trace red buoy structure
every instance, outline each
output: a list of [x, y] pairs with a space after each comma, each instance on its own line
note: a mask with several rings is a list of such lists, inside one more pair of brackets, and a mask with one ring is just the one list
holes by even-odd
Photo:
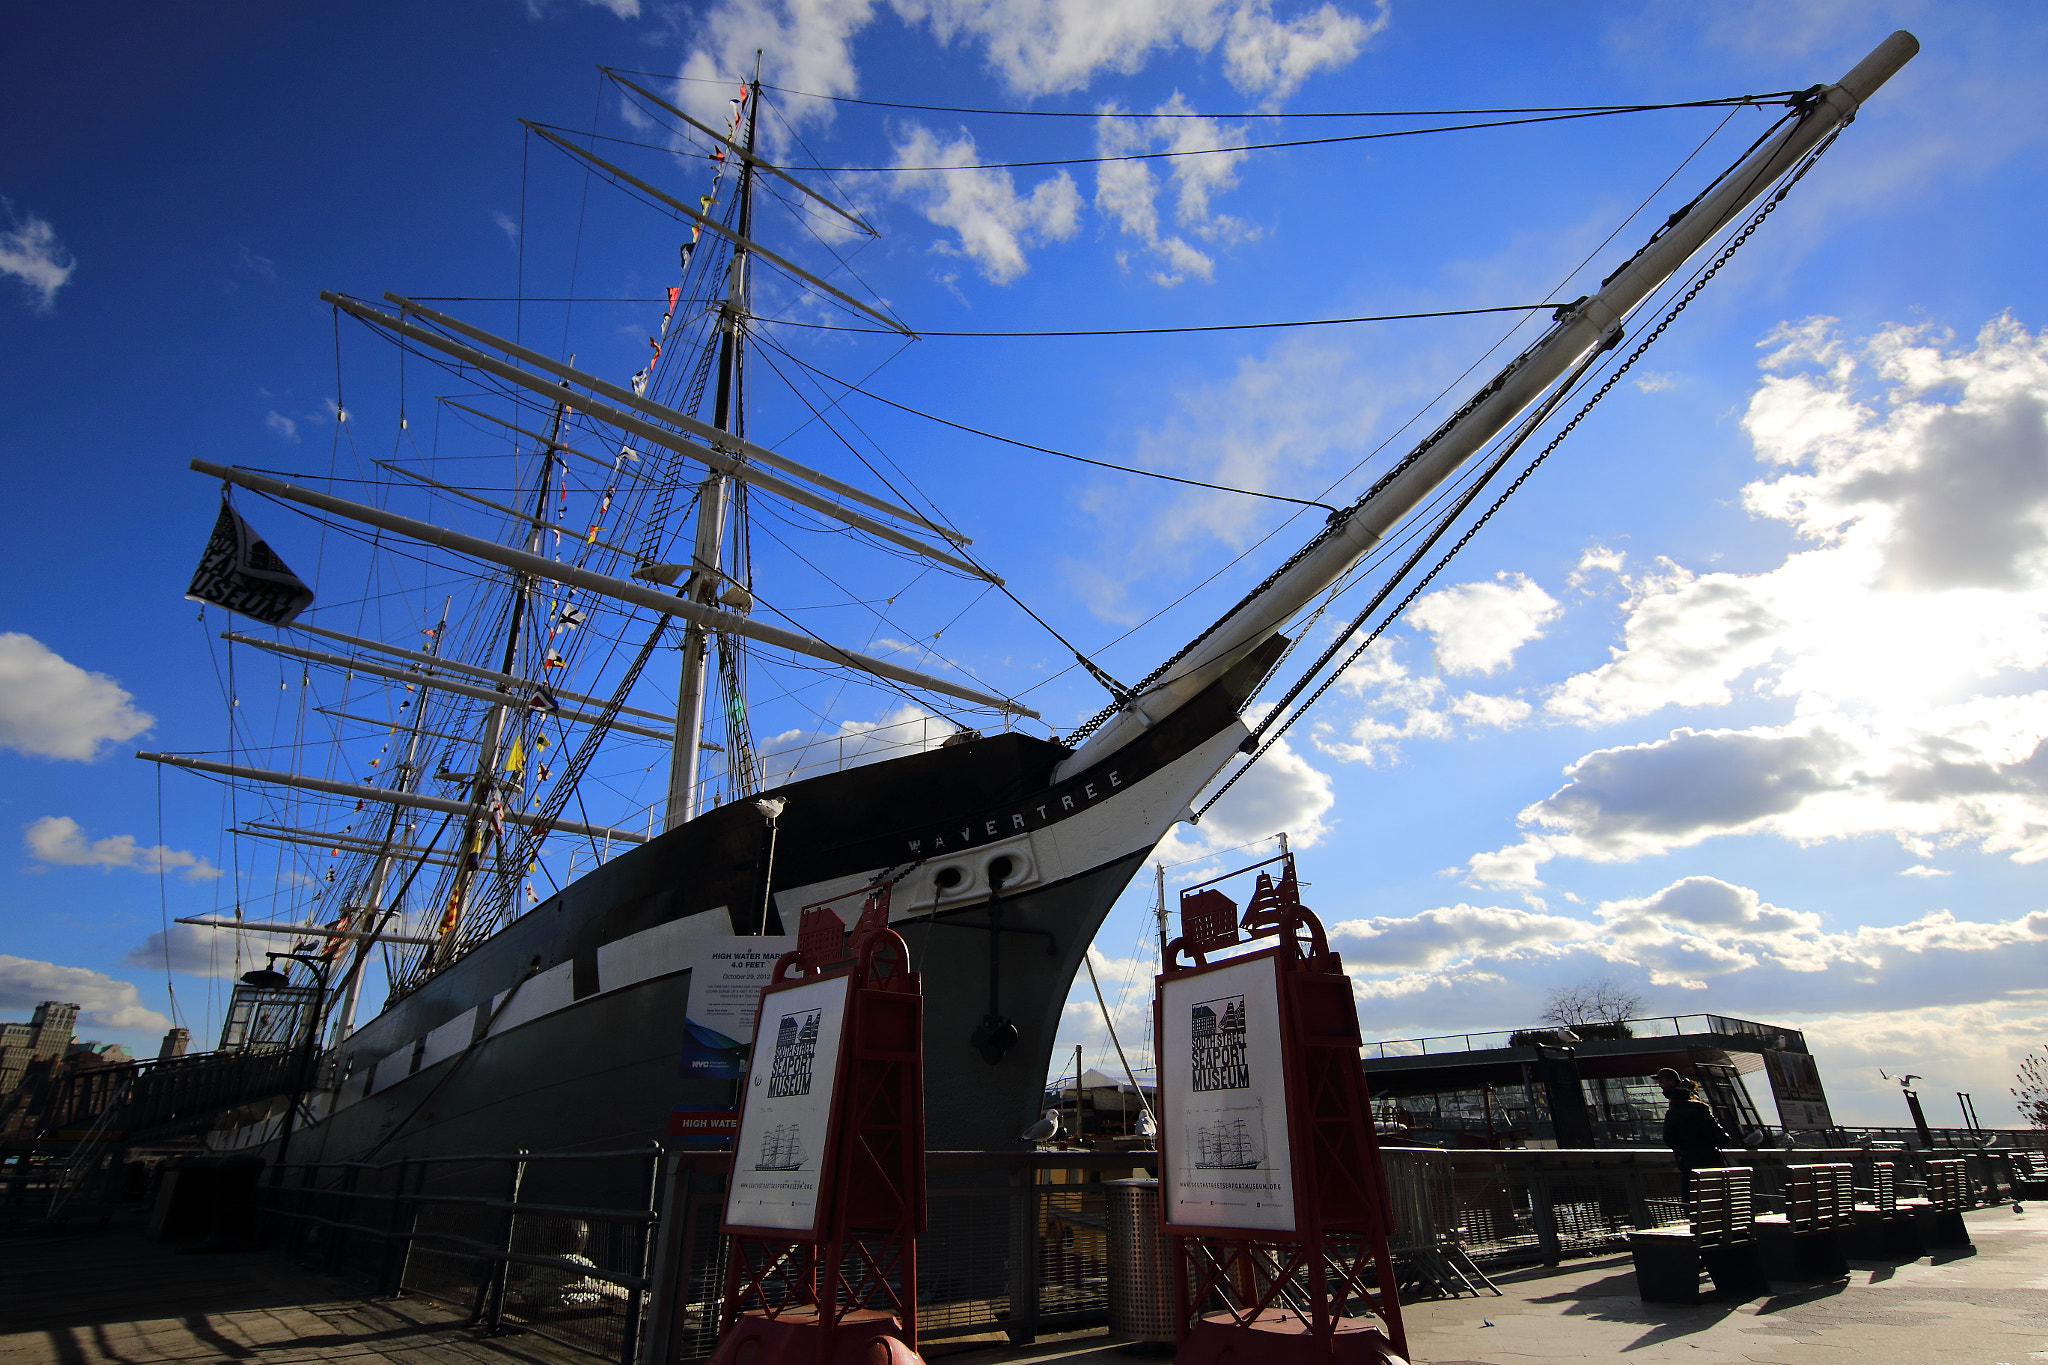
[[[1181, 892], [1181, 933], [1167, 948], [1155, 994], [1162, 1218], [1173, 1246], [1179, 1365], [1401, 1365], [1407, 1352], [1387, 1240], [1387, 1190], [1360, 1060], [1361, 1042], [1349, 978], [1315, 914], [1300, 904], [1293, 855], [1284, 854]], [[1257, 880], [1243, 914], [1217, 884], [1255, 871]]]
[[[905, 943], [888, 925], [889, 889], [885, 885], [802, 908], [796, 950], [781, 957], [761, 999], [721, 1230], [731, 1237], [719, 1341], [713, 1365], [916, 1365], [916, 1237], [926, 1226], [921, 994]], [[860, 917], [850, 935], [833, 904], [864, 896]]]

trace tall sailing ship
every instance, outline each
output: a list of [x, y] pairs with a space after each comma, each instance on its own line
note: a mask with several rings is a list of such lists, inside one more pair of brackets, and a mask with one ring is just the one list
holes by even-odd
[[[1062, 1005], [1096, 928], [1159, 840], [1268, 748], [1388, 618], [1423, 588], [1520, 481], [1507, 466], [1540, 462], [1769, 214], [1868, 97], [1918, 50], [1898, 33], [1836, 84], [1794, 94], [1772, 129], [1362, 493], [1175, 655], [1129, 686], [1076, 655], [1110, 695], [1098, 715], [1054, 735], [1013, 695], [937, 657], [884, 657], [822, 638], [753, 568], [756, 534], [811, 538], [834, 554], [886, 554], [984, 590], [1003, 585], [949, 518], [875, 465], [842, 479], [749, 436], [753, 375], [774, 335], [755, 308], [762, 281], [887, 333], [915, 335], [886, 305], [836, 286], [765, 244], [758, 208], [768, 195], [863, 235], [863, 217], [757, 153], [761, 84], [738, 88], [725, 125], [700, 120], [619, 72], [610, 79], [704, 158], [709, 190], [671, 190], [540, 124], [533, 135], [687, 229], [647, 365], [618, 382], [412, 297], [321, 296], [394, 346], [399, 450], [318, 486], [194, 460], [224, 490], [221, 518], [194, 593], [273, 627], [226, 632], [246, 686], [253, 654], [279, 659], [295, 765], [255, 761], [264, 754], [139, 756], [234, 783], [240, 837], [321, 859], [292, 912], [220, 920], [222, 931], [305, 940], [287, 991], [319, 990], [324, 1063], [296, 1120], [295, 1160], [508, 1150], [607, 1150], [661, 1136], [675, 1112], [730, 1103], [732, 1039], [689, 1022], [707, 947], [793, 932], [800, 908], [883, 883], [926, 982], [928, 1141], [934, 1148], [1003, 1148], [1037, 1112]], [[311, 594], [250, 527], [264, 498], [373, 545], [363, 599], [302, 616]], [[836, 739], [779, 752], [754, 731], [758, 695], [820, 686], [885, 688], [904, 718], [864, 732], [852, 757]], [[440, 425], [489, 434], [499, 455], [430, 458], [402, 396], [437, 365], [467, 388], [435, 399]], [[625, 818], [619, 775], [668, 774], [659, 798]], [[1333, 634], [1318, 624], [1340, 590], [1371, 587], [1367, 608]]]

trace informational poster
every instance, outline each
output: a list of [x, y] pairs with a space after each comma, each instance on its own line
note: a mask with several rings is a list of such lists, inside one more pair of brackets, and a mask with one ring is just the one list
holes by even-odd
[[1782, 1126], [1789, 1130], [1826, 1130], [1834, 1126], [1822, 1084], [1813, 1058], [1808, 1053], [1766, 1050], [1762, 1057]]
[[687, 946], [687, 963], [691, 972], [680, 1066], [684, 1077], [700, 1079], [737, 1079], [742, 1072], [761, 991], [769, 984], [777, 959], [795, 948], [795, 936], [719, 936], [694, 939]]
[[1166, 1220], [1171, 1226], [1283, 1231], [1296, 1229], [1276, 973], [1272, 958], [1263, 957], [1165, 981], [1160, 1032], [1162, 1122], [1167, 1124]]
[[834, 1106], [849, 977], [838, 976], [767, 994], [749, 1068], [726, 1208], [726, 1222], [732, 1226], [806, 1232], [815, 1230], [823, 1159]]

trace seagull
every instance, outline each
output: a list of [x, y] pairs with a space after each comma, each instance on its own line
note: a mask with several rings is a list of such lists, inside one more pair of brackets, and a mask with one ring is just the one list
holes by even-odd
[[1059, 1133], [1061, 1125], [1058, 1111], [1049, 1109], [1044, 1111], [1042, 1118], [1020, 1135], [1020, 1142], [1039, 1143], [1049, 1141]]
[[1138, 1121], [1136, 1130], [1138, 1136], [1148, 1138], [1155, 1137], [1157, 1133], [1157, 1126], [1151, 1114], [1147, 1112], [1142, 1113]]

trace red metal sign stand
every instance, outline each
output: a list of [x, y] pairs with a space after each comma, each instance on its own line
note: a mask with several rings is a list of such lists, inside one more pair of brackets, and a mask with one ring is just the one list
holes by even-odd
[[[1171, 1094], [1164, 1053], [1159, 1074], [1162, 1213], [1174, 1250], [1179, 1365], [1400, 1365], [1408, 1352], [1387, 1242], [1387, 1190], [1360, 1060], [1361, 1039], [1349, 980], [1317, 917], [1300, 903], [1291, 853], [1227, 875], [1283, 864], [1278, 882], [1261, 870], [1245, 914], [1211, 882], [1181, 892], [1181, 936], [1169, 944], [1155, 993], [1155, 1038], [1166, 1048], [1168, 984], [1215, 973], [1215, 981], [1264, 983], [1246, 965], [1270, 961], [1277, 1004], [1278, 1059], [1285, 1096], [1286, 1183], [1292, 1202], [1291, 1228], [1214, 1226], [1176, 1220], [1177, 1172], [1248, 1163], [1247, 1139], [1241, 1123], [1198, 1134], [1182, 1117], [1192, 1096]], [[1212, 963], [1207, 956], [1247, 941], [1278, 939], [1276, 944]], [[1183, 1003], [1200, 991], [1175, 986], [1175, 1002]], [[1239, 1029], [1248, 1007], [1249, 993], [1238, 1003]], [[1215, 1089], [1192, 1080], [1190, 1090]]]
[[[769, 1228], [731, 1222], [731, 1205], [720, 1229], [731, 1237], [719, 1341], [711, 1365], [922, 1365], [916, 1351], [916, 1236], [926, 1227], [921, 994], [905, 943], [888, 925], [889, 889], [884, 886], [806, 907], [801, 911], [798, 948], [779, 960], [756, 1019], [755, 1048], [774, 1045], [760, 1025], [778, 1006], [777, 996], [841, 976], [849, 979], [838, 1057], [816, 1064], [834, 1069], [833, 1108], [817, 1171], [816, 1213], [809, 1229]], [[832, 903], [865, 895], [858, 924], [849, 936]], [[747, 1154], [735, 1151], [735, 1179]]]

